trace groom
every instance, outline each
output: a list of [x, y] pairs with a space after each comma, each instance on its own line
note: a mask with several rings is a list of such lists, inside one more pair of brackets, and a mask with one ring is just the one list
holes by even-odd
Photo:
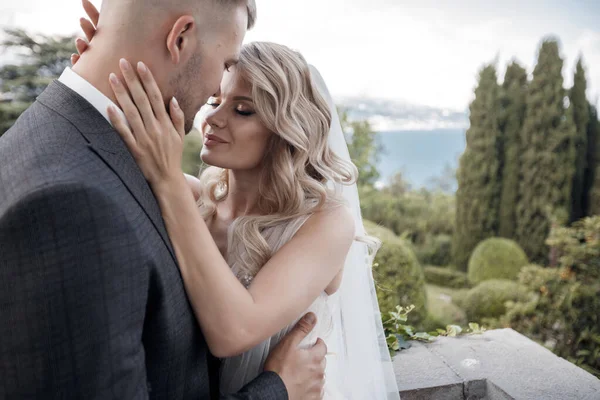
[[[188, 302], [173, 250], [152, 192], [123, 142], [107, 121], [106, 108], [115, 100], [108, 84], [109, 72], [117, 72], [120, 57], [145, 62], [151, 69], [166, 99], [176, 96], [188, 119], [186, 129], [191, 129], [193, 117], [209, 96], [217, 92], [224, 69], [236, 63], [243, 37], [255, 20], [255, 0], [104, 0], [96, 37], [72, 70], [67, 69], [58, 81], [51, 84], [0, 140], [0, 399], [38, 398], [43, 399], [199, 399], [218, 398], [218, 360], [212, 357]], [[314, 325], [307, 317], [272, 352], [262, 375], [228, 399], [295, 399], [320, 398], [326, 349], [322, 344], [306, 351], [296, 347]]]

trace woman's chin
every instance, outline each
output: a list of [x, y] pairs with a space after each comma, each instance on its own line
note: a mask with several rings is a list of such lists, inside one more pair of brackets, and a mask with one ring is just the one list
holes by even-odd
[[220, 162], [219, 157], [214, 154], [213, 153], [212, 155], [210, 150], [203, 149], [201, 152], [200, 157], [201, 161], [205, 164], [209, 166], [221, 168], [226, 168], [222, 162]]

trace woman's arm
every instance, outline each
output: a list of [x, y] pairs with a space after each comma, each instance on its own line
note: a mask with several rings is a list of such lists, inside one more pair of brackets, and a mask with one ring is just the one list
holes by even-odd
[[169, 117], [162, 102], [162, 96], [150, 72], [142, 64], [137, 68], [143, 84], [143, 88], [130, 64], [122, 63], [122, 72], [134, 100], [130, 97], [124, 84], [112, 76], [111, 85], [130, 124], [131, 130], [113, 109], [108, 111], [111, 121], [129, 147], [157, 197], [178, 261], [188, 295], [211, 350], [218, 357], [232, 356], [247, 350], [289, 325], [305, 311], [340, 271], [354, 236], [353, 218], [344, 206], [314, 214], [288, 243], [266, 263], [247, 291], [234, 275], [220, 253], [197, 209], [194, 199], [180, 167], [183, 137], [183, 114], [175, 101], [171, 101]]
[[189, 188], [191, 189], [195, 200], [197, 201], [199, 199], [201, 191], [201, 184], [199, 179], [191, 175], [187, 174], [184, 173], [185, 178]]

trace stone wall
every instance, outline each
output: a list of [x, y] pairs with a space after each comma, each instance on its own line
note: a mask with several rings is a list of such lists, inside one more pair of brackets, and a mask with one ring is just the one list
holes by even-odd
[[600, 400], [600, 380], [577, 366], [555, 355], [550, 351], [511, 329], [487, 331], [483, 335], [463, 336], [456, 338], [440, 338], [430, 343], [412, 342], [412, 347], [399, 353], [393, 360], [395, 372], [402, 400], [476, 400], [480, 399], [555, 400]]

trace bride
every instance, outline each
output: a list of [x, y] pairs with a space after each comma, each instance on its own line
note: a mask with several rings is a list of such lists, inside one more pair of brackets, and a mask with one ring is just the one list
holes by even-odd
[[225, 72], [220, 91], [211, 98], [201, 112], [201, 129], [204, 139], [201, 159], [210, 166], [198, 179], [184, 175], [181, 169], [184, 133], [184, 115], [174, 97], [166, 110], [159, 90], [149, 70], [140, 64], [136, 74], [131, 66], [122, 70], [125, 82], [111, 75], [111, 86], [127, 119], [113, 107], [108, 110], [111, 121], [129, 148], [157, 198], [171, 240], [174, 246], [187, 293], [212, 354], [221, 358], [220, 389], [223, 394], [233, 393], [260, 374], [270, 351], [305, 312], [312, 311], [317, 317], [317, 326], [301, 345], [307, 347], [322, 339], [328, 347], [324, 399], [399, 399], [383, 333], [370, 266], [378, 242], [366, 236], [362, 222], [356, 186], [357, 170], [351, 162], [335, 106], [320, 74], [298, 53], [278, 44], [255, 42], [242, 47], [239, 63]]

